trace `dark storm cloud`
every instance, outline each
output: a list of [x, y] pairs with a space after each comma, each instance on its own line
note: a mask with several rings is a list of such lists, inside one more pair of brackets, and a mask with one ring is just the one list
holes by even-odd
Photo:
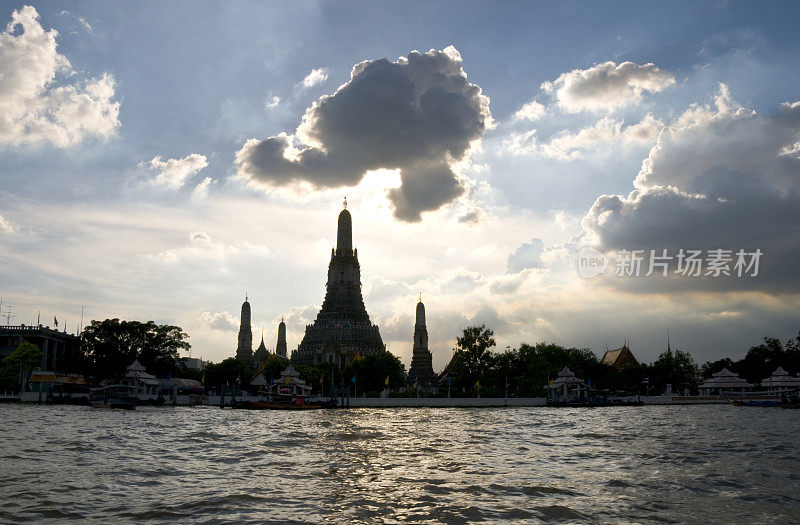
[[[635, 249], [699, 249], [761, 250], [763, 254], [758, 278], [668, 278], [676, 288], [714, 289], [718, 290], [751, 289], [774, 292], [799, 292], [800, 284], [796, 277], [800, 264], [800, 104], [784, 104], [775, 116], [761, 116], [732, 102], [725, 86], [721, 86], [714, 108], [694, 106], [663, 131], [635, 181], [637, 189], [628, 195], [606, 195], [598, 198], [582, 223], [600, 250]], [[627, 288], [665, 286], [664, 280], [614, 280]]]
[[468, 82], [458, 52], [451, 46], [442, 51], [414, 52], [393, 62], [384, 59], [362, 62], [353, 68], [350, 79], [332, 95], [323, 96], [308, 109], [294, 135], [282, 134], [261, 140], [250, 139], [235, 156], [240, 173], [249, 179], [273, 186], [309, 183], [316, 188], [332, 188], [357, 184], [367, 171], [381, 168], [400, 169], [401, 185], [387, 194], [394, 206], [396, 218], [406, 221], [419, 221], [421, 212], [436, 209], [461, 195], [465, 191], [451, 165], [464, 157], [472, 141], [479, 139], [492, 124], [488, 100], [477, 85]]

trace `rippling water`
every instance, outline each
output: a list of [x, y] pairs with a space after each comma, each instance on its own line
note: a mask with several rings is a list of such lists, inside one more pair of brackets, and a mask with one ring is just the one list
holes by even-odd
[[198, 408], [140, 408], [133, 412], [72, 407], [0, 405], [0, 521], [71, 518], [87, 521], [170, 521], [191, 519], [203, 523], [240, 521], [263, 522], [491, 521], [800, 523], [800, 411], [719, 406], [574, 409], [520, 408], [490, 409], [364, 409], [294, 412], [256, 412]]

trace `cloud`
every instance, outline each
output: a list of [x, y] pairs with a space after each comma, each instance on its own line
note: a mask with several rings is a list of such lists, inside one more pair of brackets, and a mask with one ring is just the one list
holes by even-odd
[[545, 115], [545, 106], [534, 100], [531, 101], [523, 105], [515, 114], [515, 120], [537, 120]]
[[205, 177], [201, 182], [196, 185], [192, 192], [192, 198], [203, 198], [207, 196], [209, 189], [211, 185], [216, 183], [216, 180], [210, 177]]
[[612, 144], [620, 145], [655, 142], [660, 130], [664, 125], [662, 121], [649, 114], [638, 123], [624, 127], [624, 121], [612, 119], [607, 117], [601, 119], [592, 126], [584, 128], [575, 133], [565, 130], [558, 133], [549, 142], [539, 143], [536, 136], [536, 130], [519, 133], [512, 133], [510, 137], [502, 142], [501, 151], [510, 153], [514, 155], [539, 154], [545, 157], [563, 160], [570, 160], [582, 158], [587, 151]]
[[191, 231], [189, 237], [190, 241], [208, 242], [211, 241], [211, 237], [205, 232], [199, 231]]
[[[152, 185], [172, 189], [178, 189], [184, 185], [190, 178], [208, 165], [207, 158], [203, 155], [192, 153], [181, 159], [170, 159], [162, 160], [161, 156], [158, 156], [149, 161], [143, 161], [138, 166], [142, 168], [148, 168], [155, 172], [155, 177], [148, 182]], [[201, 193], [205, 191], [210, 183], [205, 180], [194, 189], [200, 189]]]
[[265, 103], [265, 108], [270, 109], [276, 108], [279, 104], [281, 100], [279, 96], [274, 96], [266, 102]]
[[598, 198], [582, 221], [588, 242], [603, 250], [632, 249], [700, 249], [763, 250], [759, 278], [741, 279], [672, 278], [669, 283], [658, 285], [724, 289], [753, 289], [772, 292], [800, 291], [796, 277], [800, 266], [800, 159], [783, 153], [795, 143], [800, 133], [800, 105], [784, 104], [775, 115], [762, 116], [733, 102], [726, 85], [721, 85], [712, 105], [693, 105], [662, 131], [634, 182], [636, 189], [627, 195], [604, 195]]
[[303, 79], [302, 83], [304, 87], [309, 88], [322, 83], [328, 78], [325, 68], [315, 68]]
[[202, 325], [216, 330], [229, 331], [238, 330], [239, 326], [239, 320], [227, 311], [213, 312], [206, 311], [199, 314], [198, 319]]
[[11, 223], [1, 215], [0, 216], [0, 233], [13, 233], [14, 229]]
[[632, 62], [623, 62], [617, 66], [612, 60], [585, 70], [576, 69], [562, 74], [555, 80], [542, 83], [541, 88], [548, 93], [555, 94], [558, 105], [568, 112], [593, 111], [608, 111], [640, 101], [644, 90], [653, 93], [661, 91], [675, 82], [674, 76], [650, 63], [639, 65]]
[[459, 223], [476, 224], [480, 222], [481, 216], [482, 214], [480, 210], [476, 208], [471, 210], [460, 216], [459, 215], [458, 221]]
[[420, 221], [422, 212], [437, 209], [462, 195], [466, 191], [453, 167], [467, 156], [472, 142], [479, 140], [492, 124], [489, 102], [478, 86], [468, 82], [457, 50], [451, 46], [442, 51], [414, 52], [393, 62], [384, 59], [363, 61], [353, 68], [350, 80], [331, 95], [323, 96], [307, 109], [294, 135], [283, 133], [261, 140], [250, 138], [236, 154], [238, 173], [245, 179], [272, 187], [307, 185], [315, 189], [335, 188], [359, 184], [367, 171], [383, 168], [400, 170], [401, 185], [388, 191], [397, 218], [404, 221]]
[[57, 52], [56, 38], [59, 34], [54, 30], [45, 31], [39, 23], [39, 16], [35, 8], [26, 6], [13, 12], [6, 30], [0, 33], [0, 143], [14, 144], [49, 142], [59, 147], [72, 145], [90, 136], [105, 138], [113, 136], [119, 128], [119, 103], [112, 100], [115, 94], [115, 79], [109, 74], [71, 84], [57, 85], [56, 75], [67, 79], [75, 74], [67, 58]]
[[506, 269], [507, 273], [514, 274], [518, 273], [525, 269], [538, 268], [543, 268], [544, 264], [541, 258], [544, 251], [544, 245], [542, 240], [538, 238], [533, 238], [529, 243], [525, 243], [520, 246], [512, 253], [508, 257], [506, 265]]

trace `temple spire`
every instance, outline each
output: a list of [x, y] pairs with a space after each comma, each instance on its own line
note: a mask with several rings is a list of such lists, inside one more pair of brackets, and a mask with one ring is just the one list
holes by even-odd
[[346, 209], [346, 197], [345, 199], [345, 207], [340, 213], [338, 219], [337, 241], [336, 254], [339, 255], [352, 255], [352, 218], [350, 212]]

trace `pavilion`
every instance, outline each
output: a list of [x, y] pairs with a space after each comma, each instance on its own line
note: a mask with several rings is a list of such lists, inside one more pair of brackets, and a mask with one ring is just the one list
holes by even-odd
[[711, 378], [699, 385], [700, 395], [721, 395], [725, 393], [744, 392], [752, 388], [754, 386], [724, 367], [720, 372], [714, 373]]
[[783, 392], [789, 390], [800, 389], [800, 378], [791, 376], [790, 374], [781, 367], [778, 367], [771, 376], [761, 381], [761, 386], [767, 388], [770, 393]]
[[587, 398], [588, 391], [588, 387], [582, 379], [576, 378], [575, 374], [566, 366], [559, 373], [557, 378], [549, 382], [546, 386], [548, 401], [563, 402], [582, 400]]

